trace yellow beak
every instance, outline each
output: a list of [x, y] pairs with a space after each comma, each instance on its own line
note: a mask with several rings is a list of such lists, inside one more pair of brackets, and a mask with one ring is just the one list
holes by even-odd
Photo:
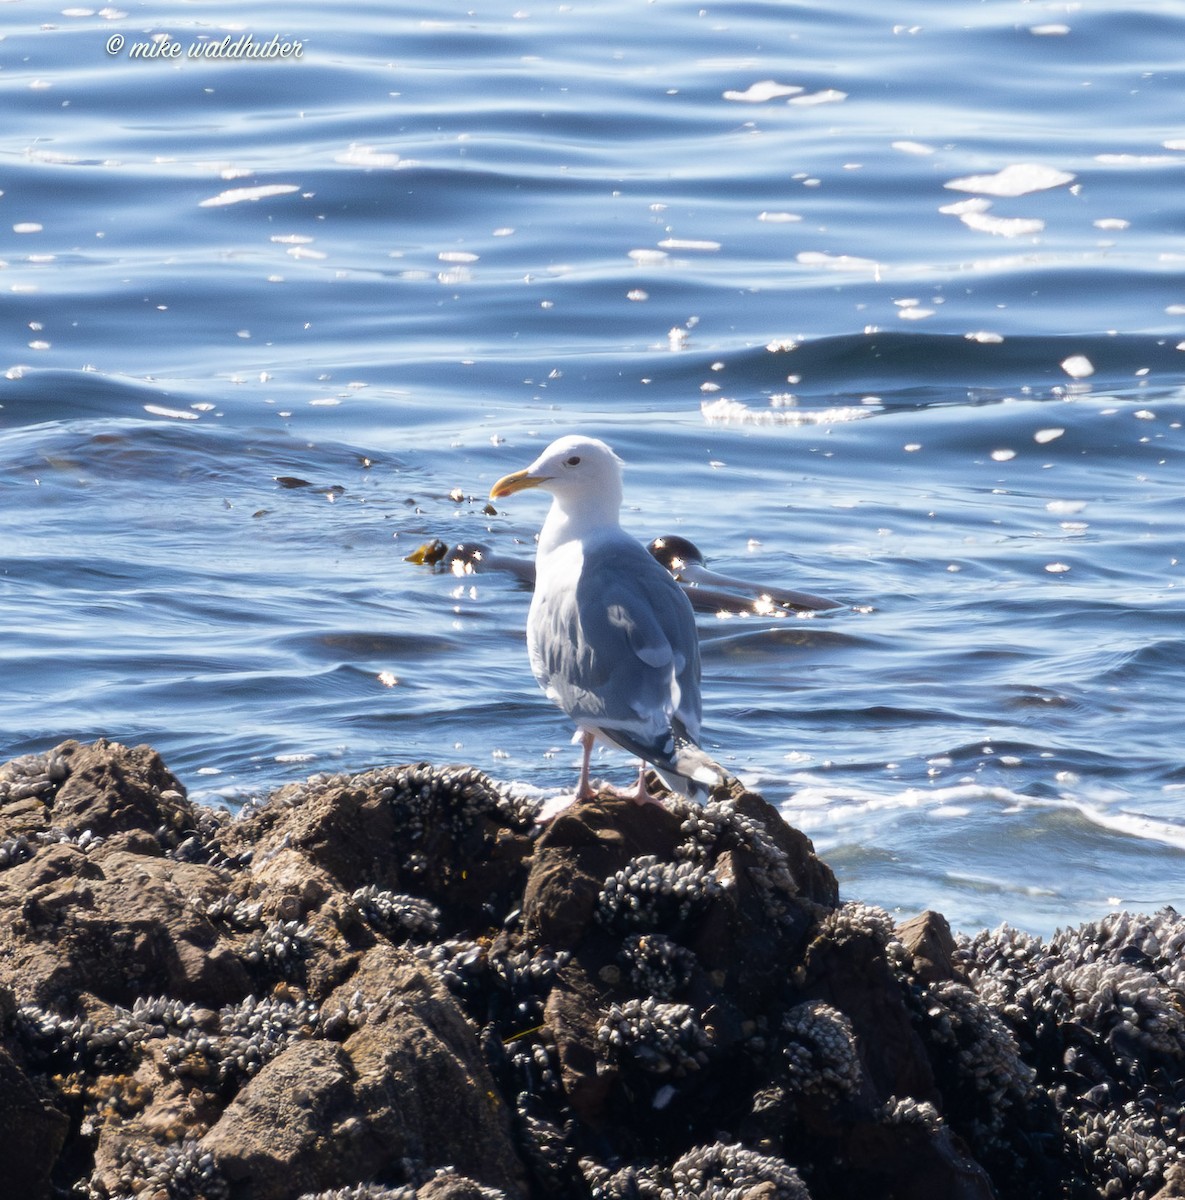
[[490, 500], [501, 498], [526, 489], [538, 486], [547, 481], [550, 477], [539, 475], [532, 475], [526, 470], [521, 470], [502, 477], [493, 486], [489, 495]]

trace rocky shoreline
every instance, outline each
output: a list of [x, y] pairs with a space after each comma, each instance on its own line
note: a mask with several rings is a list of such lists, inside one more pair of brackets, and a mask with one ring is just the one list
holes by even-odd
[[718, 1200], [1056, 1200], [1185, 1197], [1185, 920], [1170, 908], [1149, 916], [1118, 915], [1042, 940], [1005, 927], [958, 940], [935, 912], [896, 926], [883, 910], [840, 900], [834, 877], [803, 835], [740, 784], [701, 808], [673, 800], [662, 810], [602, 795], [539, 826], [534, 807], [473, 768], [408, 765], [290, 785], [239, 816], [195, 805], [153, 749], [71, 742], [0, 766], [0, 1174], [4, 1196], [88, 1200], [419, 1200], [714, 1197]]

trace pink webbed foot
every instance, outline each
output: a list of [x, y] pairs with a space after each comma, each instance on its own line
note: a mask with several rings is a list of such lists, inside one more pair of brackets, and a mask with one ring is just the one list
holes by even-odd
[[637, 787], [630, 797], [636, 805], [643, 806], [649, 804], [664, 807], [660, 799], [650, 794], [646, 778], [646, 765], [644, 761], [640, 766]]

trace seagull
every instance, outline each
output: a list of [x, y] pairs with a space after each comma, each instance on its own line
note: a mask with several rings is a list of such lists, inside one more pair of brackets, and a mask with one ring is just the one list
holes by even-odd
[[536, 583], [526, 628], [531, 669], [543, 690], [575, 722], [584, 752], [576, 800], [594, 796], [589, 777], [591, 749], [598, 738], [642, 759], [634, 801], [652, 803], [644, 770], [649, 762], [675, 791], [697, 795], [728, 779], [725, 772], [698, 745], [701, 712], [699, 644], [692, 605], [670, 574], [640, 543], [621, 528], [622, 462], [604, 441], [572, 434], [552, 443], [530, 466], [497, 480], [490, 492], [491, 501], [534, 487], [551, 493], [552, 504], [540, 533], [536, 556]]

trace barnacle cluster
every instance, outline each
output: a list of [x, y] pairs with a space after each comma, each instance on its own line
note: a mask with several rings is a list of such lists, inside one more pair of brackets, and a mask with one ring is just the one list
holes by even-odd
[[12, 1027], [34, 1060], [58, 1072], [98, 1074], [128, 1066], [140, 1044], [152, 1039], [162, 1039], [164, 1059], [177, 1076], [216, 1080], [219, 1084], [240, 1083], [254, 1074], [293, 1040], [310, 1035], [318, 1027], [318, 1008], [307, 1000], [288, 1001], [250, 996], [238, 1004], [224, 1006], [218, 1014], [168, 997], [138, 998], [130, 1010], [116, 1005], [107, 1020], [58, 1013], [33, 1005], [24, 1005], [15, 1012]]
[[841, 946], [854, 938], [870, 938], [885, 951], [895, 944], [900, 944], [892, 918], [883, 908], [857, 901], [848, 901], [828, 913], [819, 924], [818, 934]]
[[[415, 1200], [417, 1189], [415, 1184], [399, 1184], [360, 1183], [352, 1185], [314, 1192], [303, 1193], [297, 1200]], [[421, 1185], [434, 1179], [449, 1179], [464, 1183], [464, 1194], [478, 1200], [506, 1200], [505, 1194], [499, 1190], [482, 1186], [472, 1180], [460, 1175], [451, 1168], [441, 1168], [434, 1172], [425, 1170], [420, 1164], [411, 1160], [404, 1160], [405, 1173]]]
[[262, 912], [263, 908], [262, 902], [250, 902], [239, 899], [229, 892], [208, 903], [204, 903], [200, 898], [193, 898], [191, 902], [195, 908], [216, 923], [220, 923], [233, 930], [248, 931], [263, 928]]
[[70, 773], [68, 759], [53, 750], [42, 754], [30, 754], [13, 759], [0, 766], [0, 804], [36, 798], [47, 804], [51, 801], [53, 794], [68, 777]]
[[105, 1028], [100, 1037], [95, 1022], [76, 1014], [61, 1014], [34, 1004], [26, 1004], [18, 1008], [12, 1018], [14, 1032], [28, 1050], [33, 1061], [48, 1068], [62, 1072], [87, 1071], [95, 1072], [126, 1056], [134, 1042], [140, 1039], [126, 1026]]
[[722, 854], [736, 850], [745, 852], [746, 873], [761, 898], [766, 914], [776, 922], [785, 919], [792, 911], [788, 902], [798, 891], [785, 853], [761, 823], [742, 813], [731, 800], [714, 801], [701, 806], [673, 798], [667, 804], [681, 818], [680, 839], [673, 848], [672, 861], [662, 861], [653, 855], [637, 856], [606, 881], [598, 901], [597, 915], [602, 924], [616, 933], [636, 929], [662, 929], [697, 915], [731, 883], [716, 867]]
[[722, 851], [738, 848], [748, 851], [752, 858], [748, 874], [761, 896], [768, 915], [779, 920], [790, 912], [786, 900], [798, 891], [783, 851], [760, 823], [752, 820], [727, 801], [714, 801], [702, 806], [684, 805], [681, 832], [683, 840], [675, 849], [675, 858], [704, 863], [714, 862]]
[[306, 999], [287, 1000], [249, 996], [239, 1003], [225, 1006], [218, 1012], [216, 1029], [212, 1032], [194, 1023], [165, 1047], [166, 1056], [178, 1075], [190, 1075], [200, 1079], [213, 1074], [220, 1084], [238, 1085], [251, 1077], [292, 1042], [310, 1036], [317, 1031], [319, 1020], [317, 1005]]
[[944, 1126], [944, 1122], [937, 1108], [930, 1101], [920, 1101], [912, 1097], [891, 1096], [881, 1107], [880, 1117], [883, 1123], [890, 1126], [919, 1126], [931, 1134], [937, 1134]]
[[719, 1142], [695, 1147], [683, 1154], [668, 1169], [658, 1165], [627, 1166], [614, 1171], [585, 1158], [580, 1165], [594, 1200], [680, 1200], [689, 1196], [700, 1200], [740, 1200], [747, 1195], [758, 1195], [764, 1200], [811, 1200], [809, 1191], [796, 1170], [781, 1159], [759, 1153], [741, 1145]]
[[404, 834], [414, 840], [422, 840], [430, 832], [443, 828], [459, 839], [465, 836], [480, 818], [487, 818], [524, 832], [535, 824], [536, 808], [531, 802], [507, 793], [484, 773], [473, 767], [442, 768], [422, 763], [367, 774], [355, 778], [355, 783], [379, 785], [381, 798], [391, 806]]
[[787, 1092], [832, 1101], [853, 1095], [860, 1087], [861, 1069], [850, 1020], [836, 1009], [818, 1000], [796, 1005], [783, 1017], [782, 1030], [786, 1038], [783, 1053], [788, 1066]]
[[1013, 1025], [1022, 1044], [1036, 1049], [1060, 1042], [1060, 1026], [1069, 1020], [1085, 1027], [1115, 1055], [1135, 1047], [1172, 1057], [1185, 1057], [1185, 1022], [1181, 1018], [1181, 997], [1185, 992], [1185, 919], [1168, 907], [1148, 918], [1121, 913], [1054, 934], [1048, 944], [1004, 926], [961, 941], [960, 957], [979, 994]]
[[520, 1153], [542, 1186], [544, 1195], [571, 1195], [570, 1181], [578, 1172], [563, 1123], [537, 1115], [534, 1110], [537, 1106], [531, 1097], [520, 1097], [516, 1104], [516, 1121]]
[[344, 1040], [355, 1030], [366, 1024], [374, 1003], [360, 990], [356, 990], [348, 997], [338, 997], [324, 1005], [320, 1012], [320, 1030], [327, 1039]]
[[480, 1023], [493, 1019], [507, 1040], [543, 1021], [543, 1003], [555, 982], [557, 972], [571, 960], [569, 951], [552, 952], [548, 949], [512, 948], [504, 944], [489, 945], [463, 939], [450, 939], [440, 944], [416, 949], [416, 957], [433, 968], [474, 1019]]
[[670, 999], [681, 993], [689, 984], [699, 963], [694, 953], [664, 934], [652, 932], [631, 934], [623, 939], [619, 959], [625, 967], [627, 979], [635, 992], [650, 995], [660, 999]]
[[390, 1187], [377, 1184], [358, 1184], [356, 1185], [312, 1193], [304, 1193], [298, 1200], [415, 1200], [415, 1187], [404, 1185]]
[[[196, 804], [193, 808], [193, 828], [174, 832], [163, 828], [156, 832], [169, 857], [180, 861], [198, 863], [229, 869], [244, 865], [251, 859], [251, 851], [247, 850], [239, 854], [228, 854], [222, 843], [222, 836], [229, 828], [234, 818], [228, 809]], [[178, 793], [171, 793], [173, 797], [180, 798]]]
[[52, 828], [35, 832], [31, 835], [21, 834], [0, 842], [0, 871], [17, 866], [33, 857], [39, 847], [56, 844], [70, 845], [85, 852], [96, 848], [104, 843], [105, 839], [88, 828], [73, 834]]
[[115, 1005], [108, 1020], [99, 1020], [76, 1014], [63, 1014], [32, 1004], [21, 1006], [14, 1015], [13, 1028], [35, 1060], [65, 1072], [96, 1073], [120, 1068], [130, 1062], [137, 1047], [147, 1039], [186, 1035], [198, 1026], [202, 1012], [193, 1005], [165, 997], [136, 998], [131, 1009]]
[[[1122, 1074], [1129, 1075], [1136, 1061], [1152, 1054], [1180, 1059], [1185, 1052], [1185, 1014], [1180, 1005], [1181, 992], [1163, 988], [1156, 973], [1131, 963], [1112, 963], [1096, 961], [1065, 971], [1060, 980], [1061, 998], [1068, 1010], [1069, 1019], [1100, 1034], [1115, 1051], [1116, 1064]], [[1131, 1080], [1138, 1085], [1137, 1075]]]
[[653, 930], [677, 925], [702, 911], [723, 889], [723, 885], [707, 864], [691, 861], [665, 862], [652, 855], [643, 855], [633, 859], [606, 881], [598, 898], [597, 919], [609, 929], [618, 933], [637, 928]]
[[1028, 1104], [1034, 1079], [1034, 1070], [1022, 1061], [1015, 1038], [1002, 1020], [983, 1003], [969, 987], [954, 981], [944, 981], [922, 988], [922, 1036], [938, 1051], [957, 1082], [957, 1098], [973, 1112], [969, 1120], [977, 1142], [981, 1142], [1002, 1131], [1008, 1119], [1008, 1108]]
[[1087, 1166], [1103, 1200], [1126, 1200], [1130, 1197], [1144, 1198], [1153, 1196], [1161, 1186], [1168, 1168], [1175, 1162], [1185, 1161], [1179, 1128], [1176, 1139], [1154, 1113], [1142, 1111], [1136, 1102], [1128, 1102], [1117, 1110], [1072, 1114], [1067, 1131], [1071, 1144], [1083, 1164]]
[[531, 1097], [559, 1093], [559, 1073], [552, 1044], [544, 1024], [544, 1003], [555, 982], [557, 973], [570, 959], [570, 953], [510, 948], [501, 944], [492, 946], [464, 939], [450, 939], [444, 942], [415, 948], [416, 958], [443, 982], [482, 1031], [488, 1047], [498, 1051], [490, 1056], [501, 1060], [509, 1072], [508, 1085], [525, 1104]]
[[352, 899], [370, 924], [393, 939], [424, 941], [436, 936], [440, 932], [441, 911], [428, 901], [418, 897], [396, 893], [370, 884], [354, 891]]
[[489, 947], [474, 940], [465, 938], [451, 938], [440, 942], [414, 948], [414, 956], [437, 977], [472, 1015], [481, 1011], [482, 1000], [487, 994], [491, 982], [489, 970]]
[[708, 1063], [711, 1039], [699, 1022], [694, 1009], [687, 1005], [644, 998], [610, 1005], [597, 1030], [597, 1040], [611, 1059], [636, 1066], [645, 1072], [680, 1077], [700, 1069]]
[[23, 834], [13, 838], [5, 839], [0, 845], [0, 870], [15, 866], [33, 857], [35, 851], [28, 838]]
[[960, 961], [978, 992], [1014, 1034], [1060, 1118], [1065, 1141], [1084, 1181], [1108, 1196], [1147, 1198], [1159, 1188], [1170, 1164], [1185, 1160], [1185, 919], [1170, 907], [1148, 917], [1121, 913], [1056, 933], [1046, 942], [1004, 926], [960, 940]]
[[676, 1161], [671, 1169], [672, 1197], [689, 1196], [715, 1200], [744, 1195], [751, 1189], [762, 1187], [761, 1195], [769, 1200], [810, 1200], [807, 1188], [796, 1171], [782, 1160], [756, 1152], [738, 1144], [716, 1143], [690, 1150]]
[[244, 953], [245, 960], [256, 965], [264, 965], [286, 978], [298, 978], [303, 970], [303, 960], [311, 954], [312, 931], [298, 920], [281, 921], [271, 923], [251, 938]]
[[483, 1186], [468, 1178], [461, 1175], [451, 1168], [442, 1168], [435, 1172], [434, 1178], [453, 1179], [464, 1182], [466, 1194], [477, 1200], [507, 1200], [505, 1193], [498, 1189]]
[[117, 1156], [116, 1168], [119, 1173], [113, 1187], [99, 1183], [94, 1176], [85, 1184], [81, 1193], [85, 1200], [139, 1200], [145, 1196], [164, 1200], [225, 1200], [230, 1191], [210, 1151], [203, 1150], [196, 1139], [185, 1138], [166, 1147], [150, 1146], [121, 1147]]

